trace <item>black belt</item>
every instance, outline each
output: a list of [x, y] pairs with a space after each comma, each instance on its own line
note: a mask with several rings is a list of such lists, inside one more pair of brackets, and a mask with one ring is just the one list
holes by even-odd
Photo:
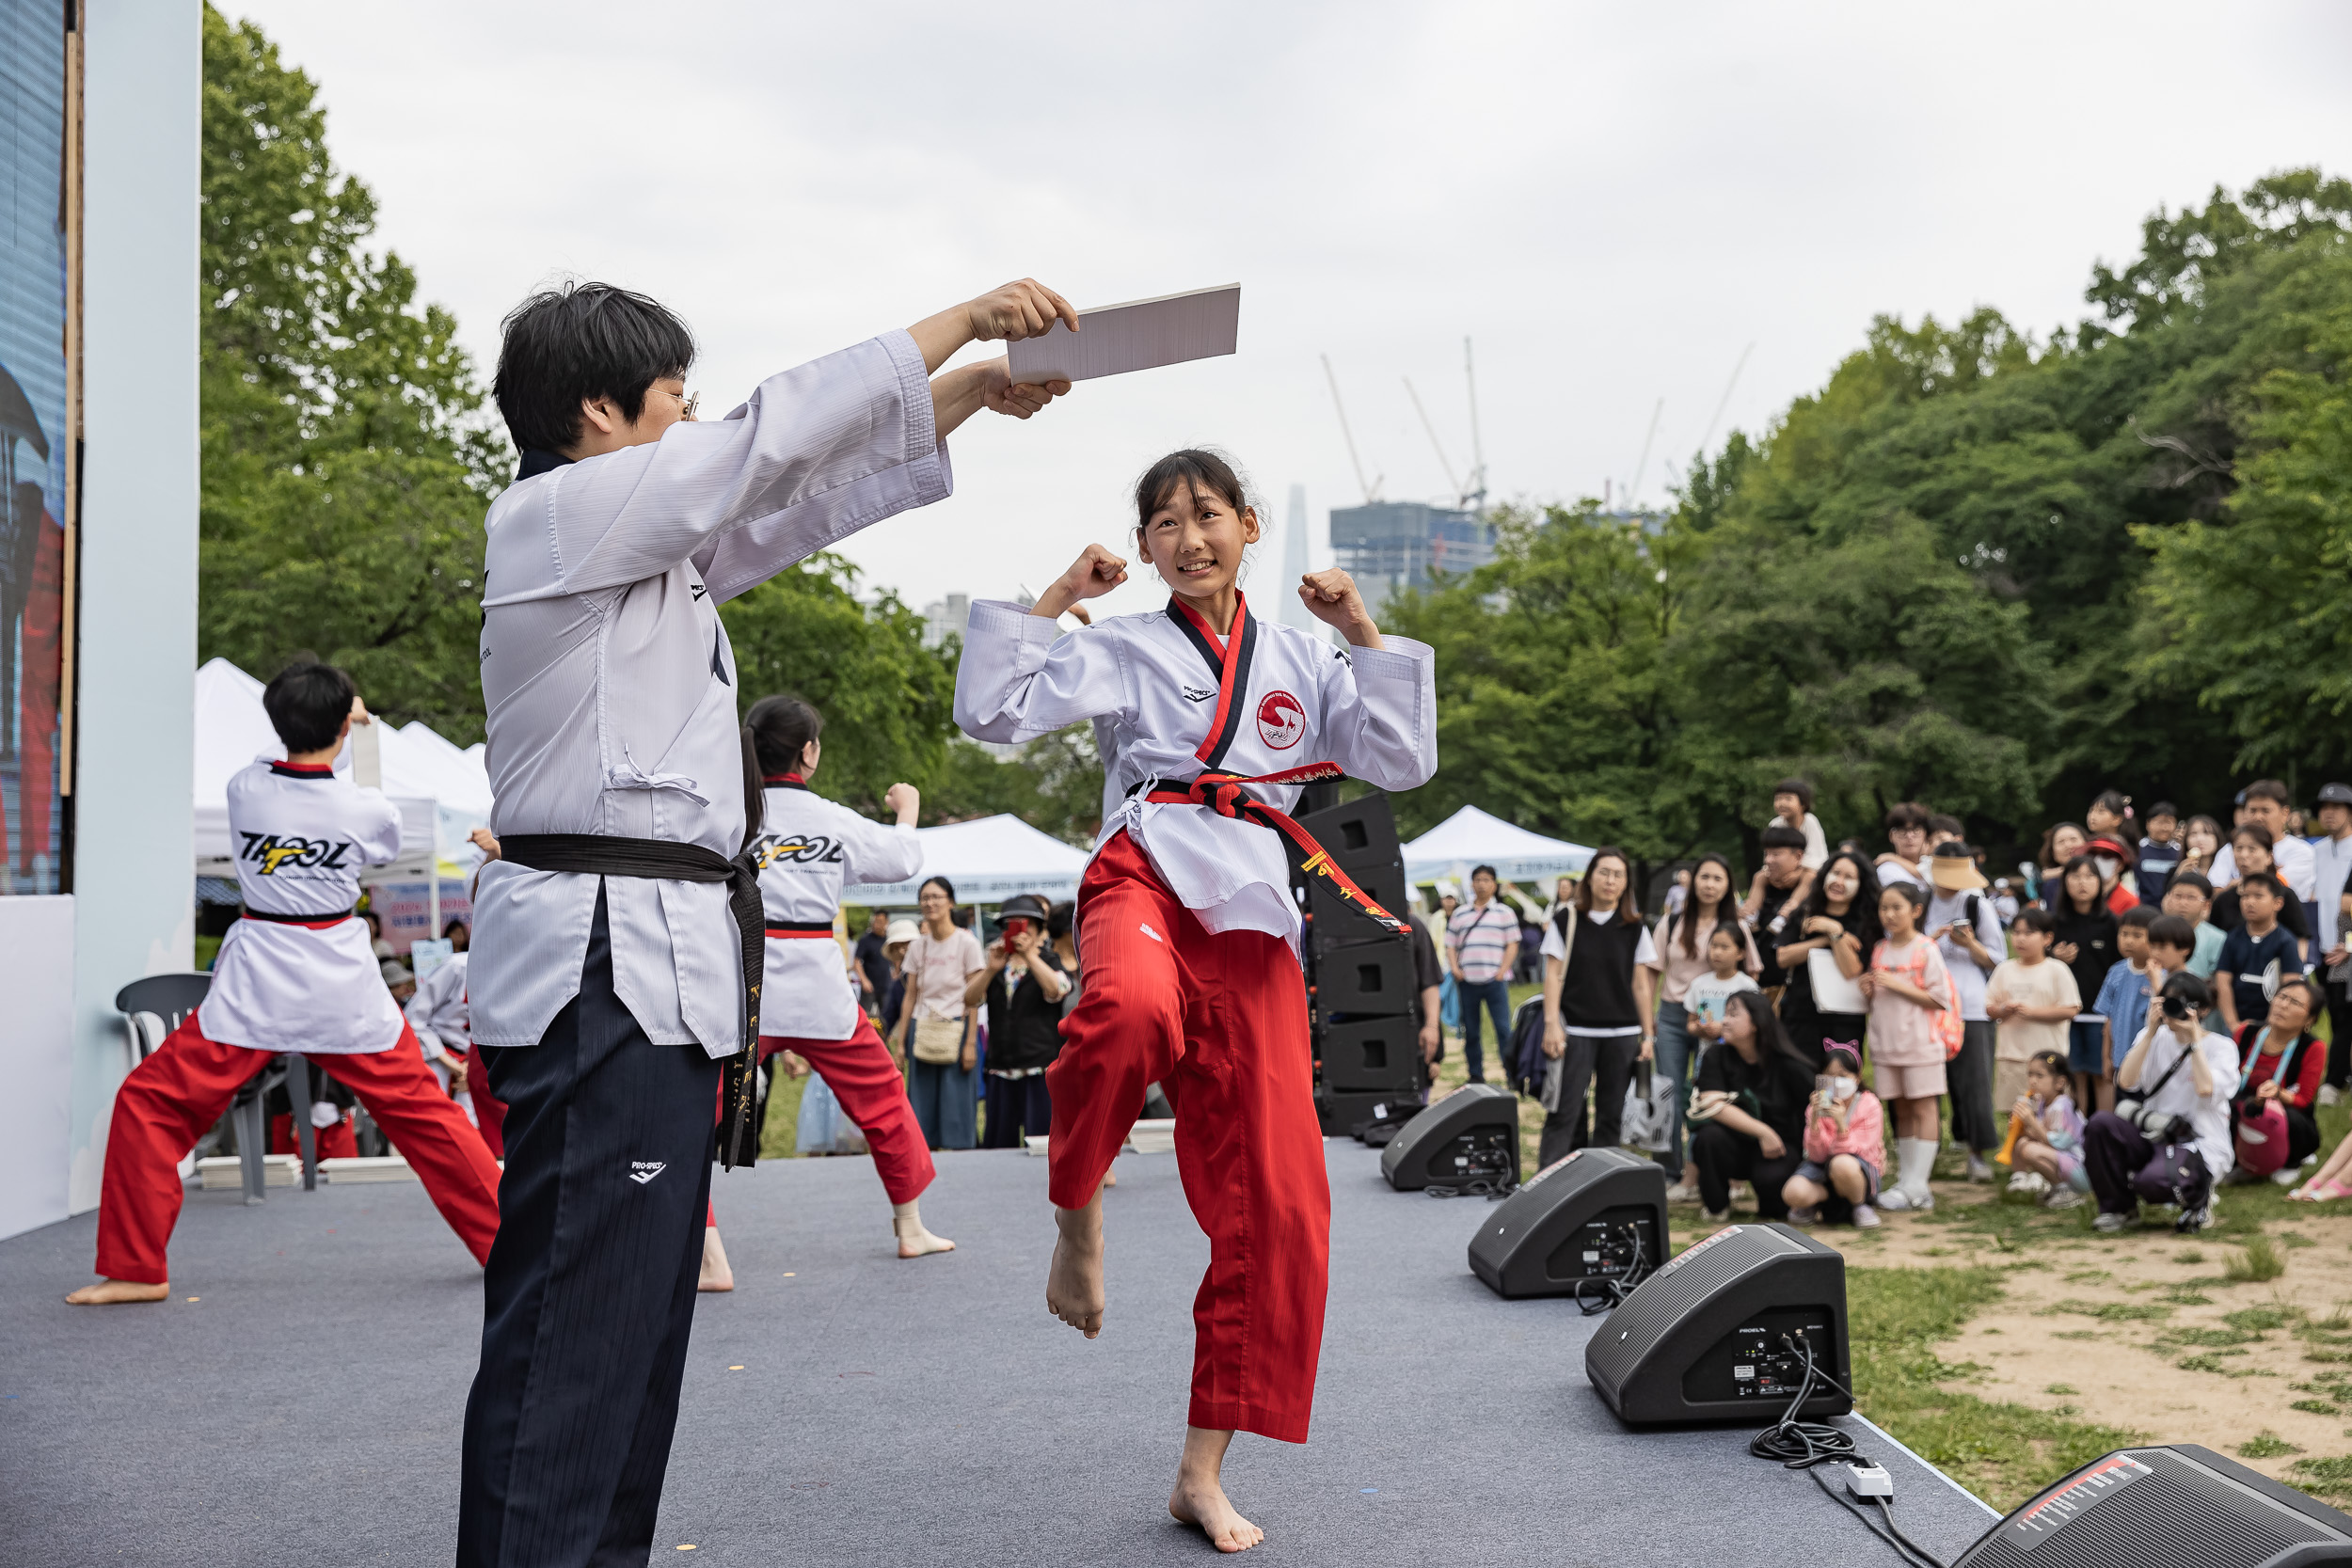
[[241, 911], [243, 918], [278, 924], [300, 925], [321, 925], [339, 922], [352, 918], [358, 913], [356, 906], [347, 910], [315, 914], [281, 913], [246, 909]]
[[501, 858], [522, 868], [551, 872], [728, 884], [730, 907], [741, 934], [745, 1004], [742, 1016], [741, 1050], [724, 1063], [726, 1124], [719, 1139], [719, 1158], [726, 1169], [755, 1163], [758, 1008], [765, 959], [765, 915], [757, 882], [757, 870], [747, 854], [731, 859], [697, 845], [593, 834], [516, 834], [500, 839]]
[[832, 936], [834, 930], [832, 921], [790, 921], [770, 918], [765, 921], [766, 934], [771, 937], [802, 939]]

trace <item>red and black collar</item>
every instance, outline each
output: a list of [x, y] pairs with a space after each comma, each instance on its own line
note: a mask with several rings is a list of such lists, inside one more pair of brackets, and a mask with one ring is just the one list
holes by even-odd
[[1217, 701], [1207, 736], [1195, 753], [1206, 769], [1217, 770], [1239, 736], [1258, 635], [1254, 619], [1248, 611], [1245, 596], [1237, 592], [1235, 613], [1231, 632], [1220, 640], [1203, 616], [1180, 597], [1171, 595], [1168, 610], [1170, 621], [1200, 652], [1218, 680]]
[[271, 770], [276, 776], [314, 781], [330, 779], [334, 776], [331, 765], [297, 764], [274, 759], [268, 764]]
[[787, 772], [779, 774], [763, 775], [762, 783], [765, 787], [783, 787], [805, 790], [809, 787], [802, 775], [797, 772]]

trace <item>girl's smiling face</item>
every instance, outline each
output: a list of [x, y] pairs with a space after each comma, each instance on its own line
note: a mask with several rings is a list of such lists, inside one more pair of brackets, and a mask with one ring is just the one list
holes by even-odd
[[1181, 482], [1169, 484], [1137, 532], [1137, 552], [1156, 569], [1172, 592], [1188, 599], [1212, 599], [1231, 589], [1239, 574], [1245, 546], [1258, 542], [1262, 531], [1253, 508], [1237, 506], [1207, 485]]

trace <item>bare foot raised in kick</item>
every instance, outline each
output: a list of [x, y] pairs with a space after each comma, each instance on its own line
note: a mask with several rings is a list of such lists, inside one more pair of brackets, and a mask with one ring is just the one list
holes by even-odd
[[1230, 1430], [1220, 1431], [1188, 1426], [1179, 1473], [1168, 1505], [1169, 1513], [1180, 1521], [1200, 1528], [1219, 1552], [1233, 1553], [1247, 1550], [1264, 1540], [1263, 1531], [1236, 1512], [1221, 1487], [1221, 1461], [1233, 1434]]
[[898, 1257], [903, 1259], [953, 1251], [957, 1244], [951, 1240], [937, 1236], [930, 1231], [921, 1218], [917, 1201], [893, 1205], [893, 1227], [897, 1240]]
[[1046, 1295], [1049, 1311], [1091, 1339], [1099, 1336], [1104, 1313], [1104, 1261], [1101, 1187], [1084, 1209], [1054, 1211], [1059, 1234], [1050, 1269]]
[[718, 1229], [715, 1226], [707, 1226], [697, 1291], [704, 1292], [728, 1292], [735, 1288], [732, 1273]]
[[164, 1301], [170, 1295], [168, 1282], [153, 1284], [104, 1278], [96, 1283], [77, 1290], [64, 1299], [72, 1305], [103, 1305]]

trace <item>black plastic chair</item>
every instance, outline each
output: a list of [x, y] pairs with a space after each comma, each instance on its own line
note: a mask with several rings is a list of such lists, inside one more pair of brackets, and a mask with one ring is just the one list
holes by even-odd
[[[133, 1068], [153, 1053], [203, 1001], [209, 990], [211, 974], [201, 973], [151, 975], [120, 989], [116, 999], [117, 1009], [123, 1015]], [[286, 1079], [285, 1058], [273, 1057], [235, 1093], [230, 1114], [237, 1134], [244, 1201], [249, 1206], [264, 1202], [266, 1131], [263, 1102], [268, 1090]], [[315, 1161], [308, 1122], [307, 1096], [295, 1117], [303, 1132], [306, 1186], [315, 1180]], [[151, 1037], [146, 1019], [159, 1020], [160, 1028]]]

